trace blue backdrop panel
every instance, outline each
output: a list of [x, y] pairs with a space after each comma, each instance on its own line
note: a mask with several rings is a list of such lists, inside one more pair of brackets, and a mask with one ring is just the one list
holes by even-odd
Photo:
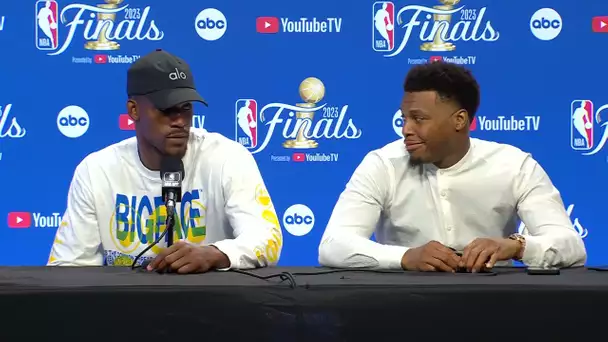
[[[532, 153], [559, 187], [575, 227], [586, 241], [590, 263], [608, 263], [608, 256], [602, 248], [607, 238], [605, 216], [608, 185], [604, 180], [608, 165], [606, 93], [602, 83], [608, 72], [598, 63], [608, 51], [608, 2], [543, 1], [515, 2], [480, 0], [445, 1], [431, 0], [381, 2], [312, 0], [307, 2], [263, 1], [190, 1], [132, 0], [32, 1], [7, 1], [0, 11], [0, 73], [3, 84], [0, 100], [0, 174], [5, 181], [0, 202], [2, 252], [0, 265], [40, 265], [46, 262], [50, 245], [65, 208], [67, 191], [75, 166], [89, 153], [134, 135], [133, 124], [125, 114], [126, 70], [133, 61], [156, 48], [164, 48], [190, 62], [201, 94], [209, 101], [209, 108], [196, 106], [195, 126], [218, 132], [247, 146], [257, 159], [283, 224], [285, 240], [281, 265], [317, 265], [317, 247], [334, 204], [355, 168], [366, 153], [400, 137], [399, 107], [404, 77], [412, 65], [440, 59], [469, 66], [477, 76], [482, 89], [482, 101], [472, 134], [476, 137], [512, 144]], [[256, 117], [256, 126], [238, 118], [249, 111]]]

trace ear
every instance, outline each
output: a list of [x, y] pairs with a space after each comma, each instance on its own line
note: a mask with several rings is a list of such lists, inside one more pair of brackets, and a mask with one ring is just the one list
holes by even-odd
[[467, 128], [469, 123], [468, 117], [468, 113], [466, 110], [462, 109], [461, 110], [454, 114], [454, 124], [456, 131], [461, 131]]
[[138, 108], [136, 101], [132, 99], [129, 99], [126, 104], [127, 112], [130, 117], [136, 122], [139, 121], [139, 117]]

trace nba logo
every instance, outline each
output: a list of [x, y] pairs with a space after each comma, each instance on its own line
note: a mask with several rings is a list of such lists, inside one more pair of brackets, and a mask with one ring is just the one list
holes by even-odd
[[56, 1], [53, 0], [49, 1], [37, 1], [35, 5], [36, 13], [35, 12], [36, 18], [36, 47], [40, 50], [55, 50], [58, 46], [58, 5]]
[[258, 105], [255, 99], [240, 99], [236, 101], [235, 110], [236, 117], [235, 128], [235, 140], [246, 148], [251, 149], [257, 147], [258, 137]]
[[594, 107], [592, 101], [588, 100], [574, 100], [571, 104], [571, 148], [574, 150], [590, 150], [594, 144], [594, 125], [593, 121], [594, 111]]
[[394, 6], [393, 2], [383, 1], [373, 3], [373, 19], [372, 17], [373, 25], [373, 50], [379, 52], [388, 52], [393, 50], [395, 42], [394, 39], [394, 27], [395, 21]]

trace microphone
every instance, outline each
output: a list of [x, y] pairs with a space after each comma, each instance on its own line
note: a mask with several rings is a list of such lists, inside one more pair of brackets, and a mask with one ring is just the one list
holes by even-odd
[[165, 155], [161, 161], [160, 175], [162, 183], [162, 196], [167, 212], [167, 220], [166, 224], [167, 236], [167, 248], [173, 244], [173, 230], [175, 219], [174, 219], [176, 203], [181, 202], [182, 196], [182, 181], [185, 174], [183, 162], [180, 158]]

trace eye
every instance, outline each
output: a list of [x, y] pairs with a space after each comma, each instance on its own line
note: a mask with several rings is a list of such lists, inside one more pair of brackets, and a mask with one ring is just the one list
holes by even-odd
[[407, 116], [402, 116], [404, 123], [411, 120], [412, 121], [418, 124], [425, 120], [427, 118], [417, 115], [411, 115], [413, 116], [405, 117]]

